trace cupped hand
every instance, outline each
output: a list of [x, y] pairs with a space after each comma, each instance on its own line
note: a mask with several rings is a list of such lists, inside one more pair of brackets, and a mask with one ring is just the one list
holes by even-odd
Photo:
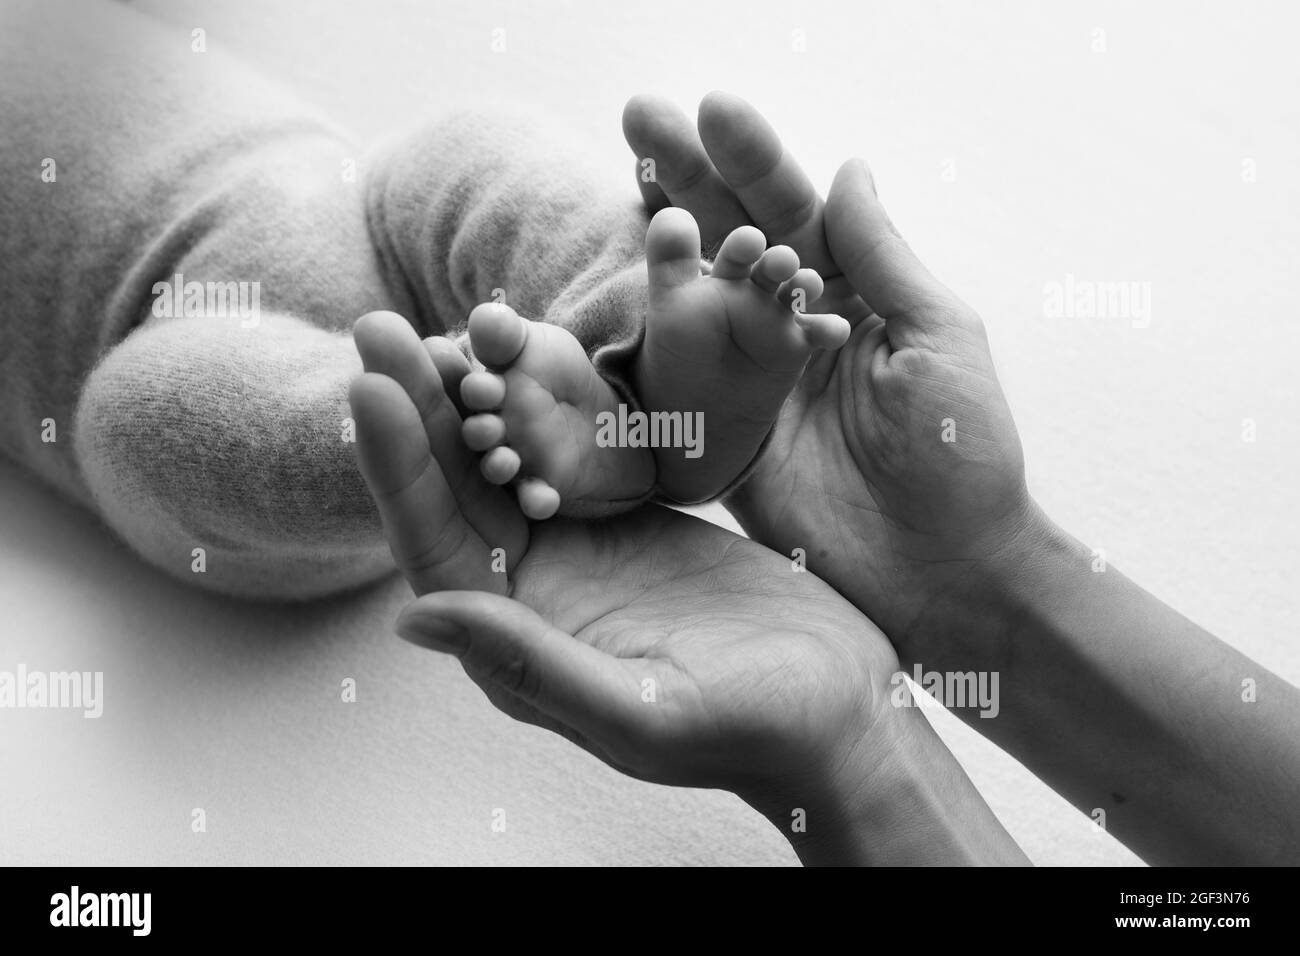
[[875, 763], [872, 734], [889, 702], [889, 679], [898, 669], [896, 655], [877, 629], [831, 588], [768, 549], [693, 517], [653, 506], [604, 522], [551, 521], [537, 528], [513, 575], [512, 599], [482, 592], [437, 592], [418, 599], [404, 611], [397, 629], [412, 642], [453, 654], [499, 709], [518, 719], [553, 730], [628, 775], [662, 784], [729, 789], [770, 815], [789, 817], [791, 808], [847, 800], [860, 780], [843, 778]]
[[841, 168], [825, 204], [767, 123], [750, 105], [730, 95], [712, 94], [701, 104], [698, 131], [668, 104], [648, 98], [634, 99], [625, 113], [624, 128], [635, 153], [656, 158], [657, 191], [642, 187], [651, 204], [680, 204], [716, 232], [750, 222], [831, 274], [854, 327], [849, 343], [837, 352], [816, 353], [783, 413], [766, 455], [728, 504], [752, 537], [786, 554], [804, 554], [812, 568], [883, 627], [907, 660], [924, 653], [924, 641], [942, 630], [982, 580], [987, 563], [1012, 559], [1018, 541], [1032, 534], [1040, 519], [1026, 489], [1020, 439], [996, 376], [981, 319], [923, 267], [887, 217], [865, 164], [852, 160]]
[[395, 559], [420, 597], [403, 614], [398, 629], [412, 641], [454, 654], [497, 706], [510, 715], [561, 734], [627, 774], [661, 783], [731, 789], [763, 811], [789, 818], [790, 807], [846, 802], [867, 783], [855, 775], [885, 757], [872, 751], [898, 661], [887, 640], [860, 612], [802, 567], [751, 541], [686, 515], [653, 506], [603, 522], [550, 521], [528, 527], [508, 495], [475, 476], [476, 463], [451, 425], [459, 413], [443, 381], [461, 374], [454, 356], [435, 356], [397, 315], [376, 313], [360, 321], [355, 334], [368, 371], [354, 383], [351, 394], [360, 466], [376, 500]]

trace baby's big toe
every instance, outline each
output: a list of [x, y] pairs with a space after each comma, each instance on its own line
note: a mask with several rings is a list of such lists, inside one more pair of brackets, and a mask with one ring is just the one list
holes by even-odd
[[503, 368], [513, 363], [522, 350], [527, 338], [527, 322], [512, 309], [503, 303], [484, 303], [475, 307], [469, 316], [468, 329], [471, 346], [476, 358], [489, 368]]

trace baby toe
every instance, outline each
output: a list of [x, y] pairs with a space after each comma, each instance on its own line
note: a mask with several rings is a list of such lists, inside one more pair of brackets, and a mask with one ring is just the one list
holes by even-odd
[[483, 456], [480, 467], [484, 478], [491, 483], [497, 485], [504, 485], [513, 479], [521, 467], [521, 460], [519, 454], [507, 446], [499, 446], [490, 450]]
[[506, 436], [506, 428], [504, 420], [496, 414], [475, 414], [465, 419], [462, 425], [462, 436], [465, 443], [472, 451], [485, 452], [503, 443]]
[[468, 330], [471, 346], [475, 357], [487, 367], [499, 369], [511, 365], [522, 351], [527, 338], [527, 322], [508, 306], [502, 303], [484, 303], [475, 307], [469, 315]]
[[727, 279], [742, 279], [750, 275], [752, 267], [762, 256], [766, 247], [766, 239], [761, 231], [752, 226], [742, 226], [732, 231], [724, 240], [713, 261], [710, 272], [712, 277]]
[[799, 269], [799, 259], [794, 250], [788, 246], [774, 246], [766, 251], [752, 269], [750, 275], [754, 284], [768, 293], [774, 293], [785, 282], [793, 277]]
[[801, 268], [777, 290], [777, 298], [784, 305], [796, 312], [807, 312], [809, 305], [821, 298], [824, 291], [824, 283], [816, 271], [808, 268]]
[[558, 511], [561, 499], [558, 491], [540, 478], [528, 478], [520, 481], [517, 487], [517, 496], [522, 513], [531, 520], [545, 520], [551, 517]]
[[808, 314], [796, 313], [795, 322], [803, 331], [806, 339], [812, 347], [824, 349], [838, 349], [846, 343], [851, 333], [851, 325], [844, 317], [833, 314]]
[[461, 397], [468, 408], [477, 411], [486, 411], [499, 408], [504, 401], [506, 393], [506, 384], [502, 376], [489, 372], [474, 371], [466, 375], [461, 381]]

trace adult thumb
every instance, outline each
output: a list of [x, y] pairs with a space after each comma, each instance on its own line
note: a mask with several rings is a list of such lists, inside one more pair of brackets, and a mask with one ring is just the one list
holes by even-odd
[[893, 225], [876, 194], [873, 178], [865, 162], [856, 158], [845, 163], [837, 173], [829, 194], [825, 214], [825, 227], [831, 254], [856, 292], [891, 326], [891, 340], [896, 332], [934, 333], [965, 311], [960, 301], [926, 269]]
[[552, 626], [530, 608], [510, 598], [485, 592], [447, 591], [423, 595], [401, 611], [396, 627], [398, 634], [410, 643], [457, 656], [467, 669], [548, 716], [600, 744], [624, 744], [636, 737], [644, 718], [638, 682], [620, 660]]

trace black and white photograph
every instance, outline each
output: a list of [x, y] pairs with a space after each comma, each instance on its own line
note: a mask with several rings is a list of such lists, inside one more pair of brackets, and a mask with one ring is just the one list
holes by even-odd
[[168, 908], [131, 888], [273, 867], [458, 867], [974, 867], [1097, 872], [1113, 882], [1076, 911], [1117, 937], [1163, 927], [1248, 940], [1253, 914], [1246, 871], [1142, 877], [1140, 867], [1264, 869], [1300, 865], [1300, 272], [1300, 7], [1268, 2], [661, 0], [0, 0], [0, 865], [43, 870], [55, 888], [20, 918], [86, 940], [149, 936]]

